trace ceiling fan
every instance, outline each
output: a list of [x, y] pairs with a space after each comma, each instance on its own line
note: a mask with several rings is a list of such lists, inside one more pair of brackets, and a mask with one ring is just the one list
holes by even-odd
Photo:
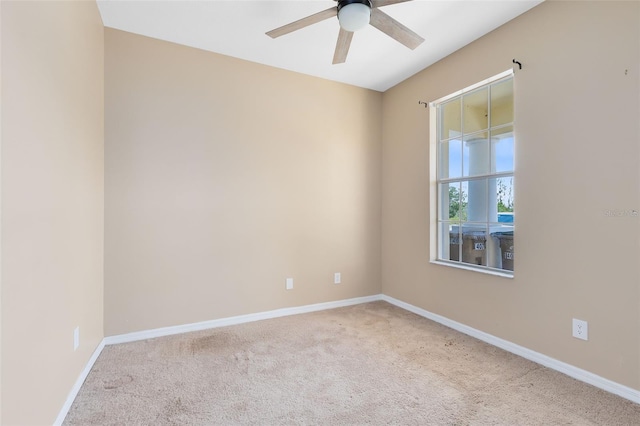
[[295, 21], [265, 33], [273, 39], [330, 18], [337, 16], [340, 24], [340, 29], [333, 60], [333, 64], [345, 63], [354, 32], [365, 27], [370, 24], [376, 28], [412, 50], [419, 46], [425, 39], [379, 9], [384, 6], [405, 2], [411, 0], [336, 0], [338, 5]]

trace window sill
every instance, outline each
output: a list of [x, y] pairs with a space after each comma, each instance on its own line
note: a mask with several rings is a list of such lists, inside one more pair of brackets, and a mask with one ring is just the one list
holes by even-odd
[[433, 260], [429, 262], [432, 264], [472, 271], [505, 278], [513, 279], [514, 275], [512, 271], [500, 271], [495, 269], [481, 268], [475, 267], [472, 265], [465, 264], [457, 262], [450, 262], [438, 260]]

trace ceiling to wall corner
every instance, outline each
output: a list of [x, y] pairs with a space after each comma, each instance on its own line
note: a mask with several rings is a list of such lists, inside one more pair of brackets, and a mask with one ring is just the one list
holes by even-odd
[[543, 0], [448, 0], [444, 1], [416, 0], [385, 6], [381, 10], [422, 36], [426, 40], [414, 50], [410, 50], [370, 25], [355, 33], [345, 64], [331, 65], [339, 29], [338, 18], [331, 18], [275, 39], [270, 38], [265, 32], [336, 5], [334, 0], [308, 0], [286, 1], [257, 0], [253, 1], [121, 0], [97, 0], [104, 26], [125, 31], [322, 78], [383, 92], [418, 72], [539, 4]]

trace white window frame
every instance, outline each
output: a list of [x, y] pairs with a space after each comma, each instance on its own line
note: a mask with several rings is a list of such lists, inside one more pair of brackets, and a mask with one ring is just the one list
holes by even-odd
[[[430, 229], [431, 233], [430, 244], [430, 262], [462, 269], [472, 270], [512, 278], [514, 272], [493, 267], [462, 262], [462, 259], [456, 260], [442, 259], [439, 255], [442, 251], [438, 245], [438, 241], [446, 241], [440, 234], [440, 221], [438, 216], [439, 202], [438, 184], [449, 182], [468, 182], [472, 180], [511, 177], [515, 180], [515, 170], [508, 172], [495, 172], [477, 176], [463, 176], [459, 178], [443, 179], [439, 178], [439, 166], [440, 154], [438, 150], [440, 145], [439, 134], [438, 106], [446, 102], [473, 91], [514, 77], [513, 69], [501, 73], [443, 97], [429, 103], [430, 118], [430, 147], [429, 151], [430, 161]], [[515, 136], [515, 115], [513, 121], [510, 123], [492, 127], [490, 120], [486, 131], [503, 126], [513, 126], [513, 131]], [[488, 104], [490, 109], [491, 96], [489, 96]], [[514, 150], [516, 144], [514, 139]]]

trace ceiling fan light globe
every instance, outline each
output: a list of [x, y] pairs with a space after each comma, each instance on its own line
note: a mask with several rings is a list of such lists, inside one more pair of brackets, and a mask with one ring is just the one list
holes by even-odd
[[338, 13], [338, 18], [341, 28], [347, 31], [354, 32], [367, 26], [370, 21], [371, 10], [368, 5], [360, 3], [351, 3], [341, 8]]

